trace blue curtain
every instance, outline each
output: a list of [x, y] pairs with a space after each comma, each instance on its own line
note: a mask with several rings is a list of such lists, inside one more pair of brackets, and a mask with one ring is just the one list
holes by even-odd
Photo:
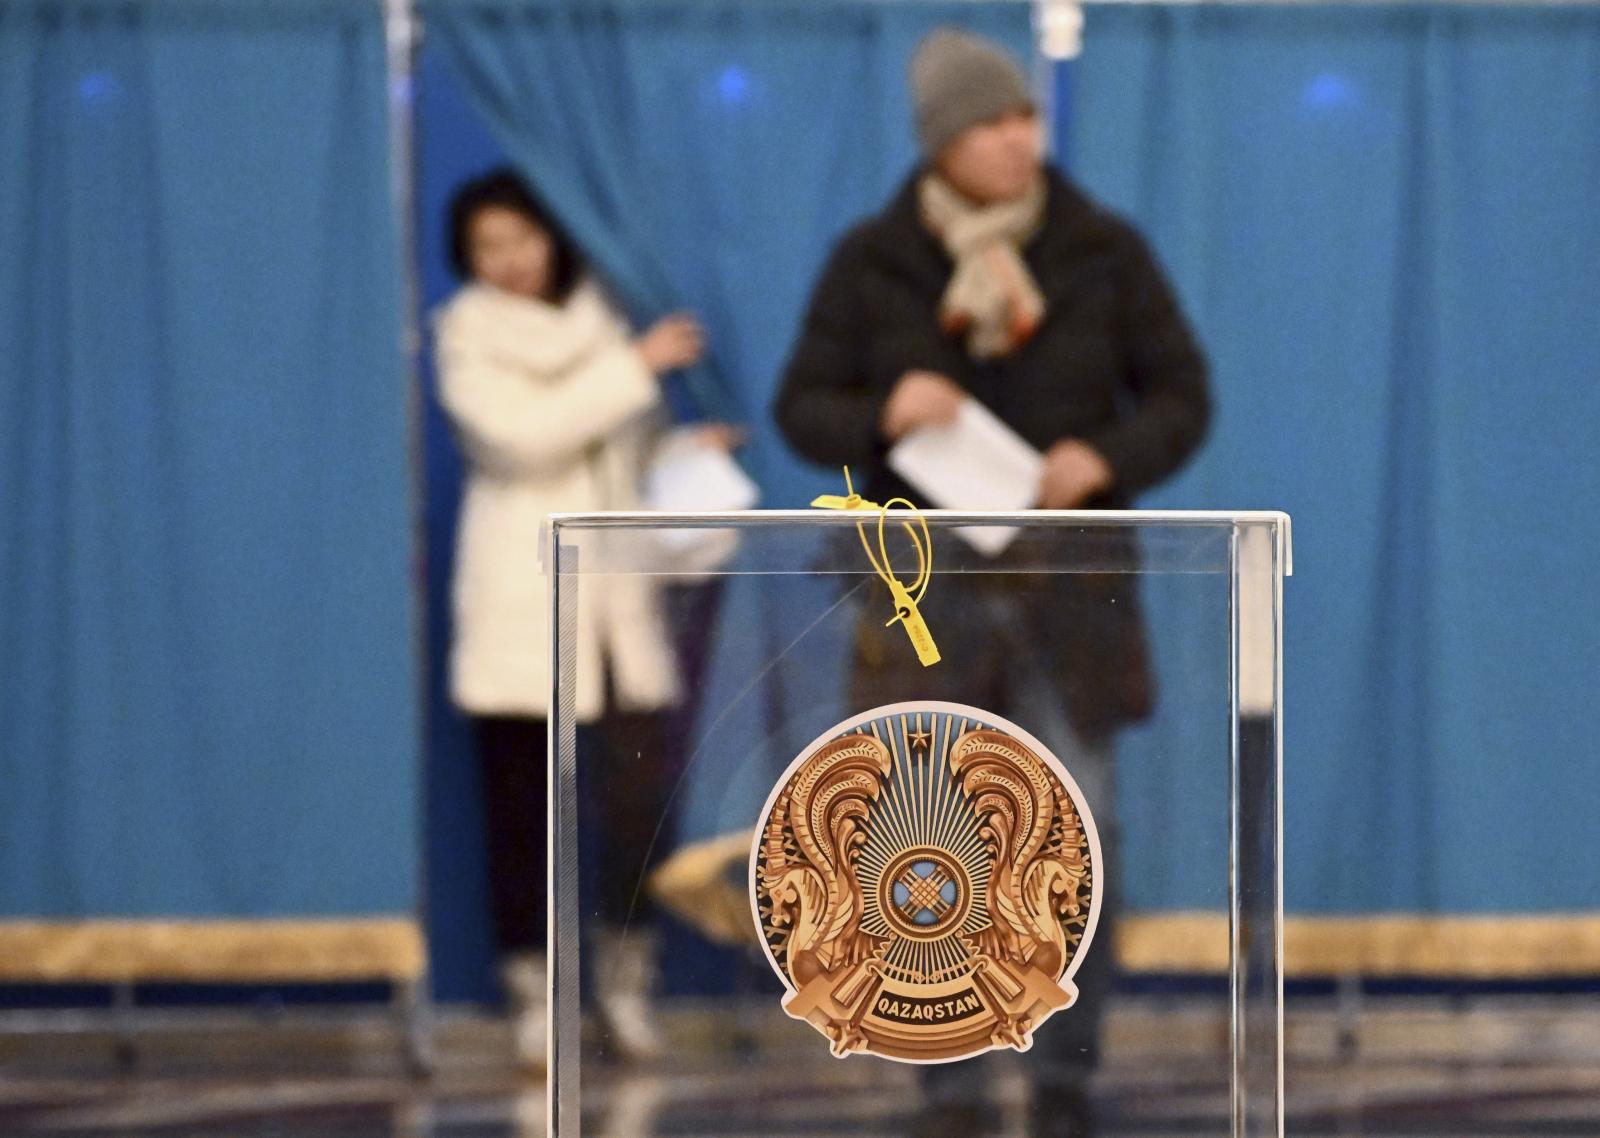
[[424, 0], [428, 32], [449, 59], [498, 140], [534, 183], [641, 319], [686, 304], [709, 322], [713, 357], [727, 392], [702, 381], [694, 392], [703, 410], [747, 420], [756, 435], [751, 464], [764, 485], [784, 488], [817, 483], [777, 446], [766, 407], [812, 278], [833, 237], [849, 222], [878, 205], [913, 162], [904, 74], [915, 41], [936, 23], [967, 23], [1027, 50], [1028, 11], [1020, 6], [907, 2], [867, 4], [782, 0], [754, 4], [733, 0]]
[[[0, 917], [279, 915], [409, 911], [415, 900], [417, 713], [394, 223], [388, 207], [382, 31], [376, 6], [342, 0], [0, 0], [0, 650]], [[1600, 12], [1584, 9], [1107, 7], [1091, 8], [1086, 55], [1072, 69], [1069, 164], [1090, 189], [1140, 222], [1173, 274], [1215, 360], [1220, 417], [1203, 458], [1146, 505], [1285, 507], [1296, 515], [1299, 574], [1289, 587], [1289, 902], [1297, 912], [1600, 909], [1588, 846], [1600, 780], [1583, 714], [1600, 673], [1600, 608], [1587, 581], [1600, 553], [1600, 467], [1590, 456], [1600, 411], [1600, 86]], [[963, 22], [1027, 52], [1027, 7], [1014, 4], [430, 0], [428, 27], [501, 145], [529, 172], [643, 316], [684, 303], [707, 318], [726, 391], [701, 381], [699, 403], [748, 420], [768, 505], [795, 505], [836, 480], [788, 456], [769, 423], [771, 391], [820, 260], [843, 227], [880, 204], [913, 163], [903, 72], [916, 38], [936, 23]], [[1139, 908], [1190, 907], [1215, 900], [1184, 843], [1185, 797], [1202, 775], [1139, 759], [1183, 754], [1183, 740], [1158, 724], [1128, 740], [1130, 893]], [[738, 578], [722, 622], [781, 629], [790, 604], [814, 612], [819, 599]], [[731, 695], [779, 645], [722, 637], [710, 683]], [[1168, 692], [1200, 691], [1179, 643], [1165, 643]], [[727, 787], [713, 776], [684, 802], [687, 836]], [[826, 718], [827, 678], [800, 671], [783, 681]], [[434, 579], [448, 577], [449, 509], [432, 529]], [[1158, 583], [1150, 600], [1156, 619], [1192, 601]], [[731, 714], [770, 716], [752, 700]]]
[[396, 284], [399, 272], [387, 181], [384, 38], [376, 4], [0, 0], [0, 471], [0, 917], [337, 915], [410, 912], [416, 900], [418, 722], [409, 554], [407, 432]]
[[[461, 122], [457, 90], [486, 122], [495, 142], [521, 166], [615, 283], [647, 301], [643, 313], [683, 304], [708, 324], [712, 353], [733, 397], [721, 410], [746, 422], [753, 437], [745, 458], [771, 507], [800, 505], [840, 484], [839, 471], [820, 471], [795, 459], [777, 437], [769, 406], [813, 282], [834, 241], [846, 227], [882, 206], [916, 162], [905, 74], [917, 40], [938, 24], [960, 24], [1001, 40], [1026, 59], [1030, 52], [1029, 10], [1022, 4], [707, 0], [430, 0], [423, 5], [429, 40], [422, 75], [425, 259], [436, 301], [448, 285], [439, 256], [437, 228], [444, 195], [435, 162], [464, 175], [463, 162], [490, 160], [488, 146]], [[825, 607], [830, 586], [789, 579], [729, 578], [716, 628], [765, 630], [762, 635], [716, 636], [704, 705], [728, 713], [715, 727], [724, 738], [765, 738], [775, 689], [825, 723], [843, 697], [811, 656], [738, 696], [793, 630], [785, 614]], [[479, 895], [477, 857], [439, 842], [435, 856], [461, 873], [451, 897], [436, 897], [434, 926], [453, 941], [437, 945], [443, 993], [484, 992], [481, 923], [460, 901]], [[735, 756], [713, 751], [703, 755], [678, 802], [680, 837], [704, 837], [725, 823], [727, 797], [765, 798], [755, 763], [733, 772]], [[430, 562], [439, 604], [448, 575], [458, 467], [442, 426], [430, 437]], [[470, 780], [434, 775], [455, 805], [433, 804], [436, 830], [473, 844]], [[436, 767], [469, 765], [468, 740], [437, 692]], [[441, 669], [449, 630], [438, 626], [433, 658]]]
[[[1600, 553], [1600, 318], [1600, 12], [1592, 8], [1112, 6], [1090, 9], [1085, 52], [1073, 75], [1073, 165], [1090, 189], [1144, 226], [1173, 272], [1215, 363], [1220, 416], [1204, 458], [1146, 504], [1193, 507], [1282, 507], [1294, 514], [1297, 575], [1287, 588], [1287, 888], [1292, 911], [1545, 912], [1600, 909], [1593, 845], [1600, 778], [1589, 712], [1600, 675], [1600, 611], [1593, 580]], [[1189, 907], [1203, 893], [1183, 850], [1182, 778], [1168, 782], [1140, 753], [1181, 753], [1181, 739], [1139, 738], [1125, 772], [1142, 839], [1130, 883], [1140, 907]]]
[[[1600, 413], [1600, 217], [1590, 201], [1600, 170], [1600, 12], [1565, 8], [1114, 6], [1091, 7], [1084, 57], [1059, 75], [1060, 145], [1074, 175], [1143, 228], [1173, 276], [1215, 363], [1219, 420], [1199, 461], [1143, 504], [1176, 507], [1283, 507], [1295, 514], [1299, 574], [1288, 588], [1288, 900], [1294, 912], [1554, 912], [1600, 908], [1594, 875], [1550, 872], [1549, 866], [1582, 864], [1600, 782], [1581, 713], [1600, 673], [1600, 611], [1583, 583], [1600, 550], [1600, 466], [1585, 458]], [[501, 141], [570, 216], [607, 202], [673, 295], [708, 317], [719, 359], [755, 436], [755, 469], [771, 505], [796, 505], [838, 477], [794, 462], [770, 427], [770, 394], [822, 255], [845, 225], [878, 206], [913, 162], [903, 72], [916, 38], [935, 23], [959, 20], [1028, 52], [1027, 9], [1020, 5], [434, 0], [428, 22]], [[1150, 588], [1165, 693], [1162, 719], [1127, 738], [1123, 771], [1130, 901], [1140, 909], [1215, 907], [1226, 838], [1194, 804], [1220, 792], [1218, 752], [1197, 753], [1183, 727], [1215, 714], [1197, 646], [1226, 625], [1226, 603], [1173, 579]], [[719, 638], [706, 702], [727, 712], [717, 730], [741, 738], [764, 738], [776, 713], [759, 691], [731, 700], [783, 645], [743, 635]], [[785, 612], [820, 610], [806, 583], [734, 580], [722, 627], [788, 629]], [[756, 778], [746, 767], [699, 771], [682, 800], [681, 836], [699, 837]], [[824, 719], [838, 692], [800, 661], [777, 683]], [[538, 70], [606, 88], [560, 110], [526, 86]]]

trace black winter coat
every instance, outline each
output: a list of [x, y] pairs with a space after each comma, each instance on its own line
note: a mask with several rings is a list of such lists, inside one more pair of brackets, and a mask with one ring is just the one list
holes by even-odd
[[1008, 358], [977, 361], [939, 323], [939, 304], [953, 271], [953, 261], [919, 216], [915, 178], [883, 213], [845, 235], [822, 273], [782, 384], [775, 411], [786, 439], [802, 456], [833, 467], [848, 463], [866, 475], [862, 493], [879, 501], [906, 490], [882, 463], [887, 449], [877, 423], [892, 388], [909, 369], [942, 373], [962, 386], [1041, 451], [1063, 438], [1082, 438], [1108, 459], [1117, 485], [1100, 507], [1120, 507], [1176, 470], [1203, 438], [1209, 418], [1206, 363], [1166, 281], [1137, 232], [1051, 171], [1045, 225], [1023, 254], [1047, 303], [1046, 319], [1032, 339]]
[[[817, 285], [774, 409], [785, 438], [802, 456], [830, 466], [851, 465], [858, 490], [873, 500], [916, 495], [887, 468], [878, 419], [897, 380], [912, 369], [935, 371], [954, 380], [1041, 451], [1066, 438], [1084, 439], [1108, 459], [1116, 484], [1090, 508], [1127, 508], [1135, 495], [1172, 474], [1199, 447], [1210, 412], [1205, 361], [1170, 288], [1138, 232], [1051, 170], [1044, 226], [1023, 254], [1047, 304], [1044, 321], [1032, 339], [1007, 358], [978, 361], [939, 322], [940, 301], [953, 271], [953, 261], [919, 216], [915, 177], [882, 214], [849, 231], [834, 251]], [[1047, 645], [1076, 726], [1096, 737], [1150, 712], [1152, 689], [1132, 573], [1136, 552], [1116, 531], [1107, 531], [1092, 555], [1100, 565], [1120, 572], [1051, 575], [1054, 591], [1020, 588], [1037, 641]], [[940, 618], [957, 621], [976, 611], [959, 576], [937, 576], [925, 612], [937, 638]], [[1049, 555], [1019, 540], [1005, 556], [1008, 566], [1024, 574]], [[947, 540], [939, 552], [945, 568], [957, 568], [972, 556]]]

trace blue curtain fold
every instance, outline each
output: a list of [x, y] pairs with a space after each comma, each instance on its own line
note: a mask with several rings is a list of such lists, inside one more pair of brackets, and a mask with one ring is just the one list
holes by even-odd
[[[376, 5], [346, 1], [0, 0], [0, 917], [329, 915], [410, 910], [416, 898], [417, 720], [397, 253], [388, 196], [382, 25]], [[1578, 8], [1092, 6], [1084, 57], [1072, 66], [1069, 165], [1090, 190], [1139, 223], [1170, 270], [1216, 364], [1217, 429], [1197, 464], [1144, 505], [1285, 508], [1295, 515], [1298, 573], [1288, 591], [1288, 891], [1294, 912], [1553, 912], [1600, 908], [1588, 843], [1600, 782], [1585, 714], [1600, 671], [1600, 613], [1589, 578], [1600, 554], [1600, 466], [1591, 457], [1600, 408], [1600, 85], [1600, 11]], [[695, 401], [752, 425], [751, 465], [773, 506], [797, 505], [838, 480], [789, 456], [770, 423], [771, 393], [822, 257], [844, 227], [881, 204], [914, 162], [903, 74], [914, 43], [933, 24], [959, 21], [1028, 52], [1028, 8], [1019, 4], [428, 0], [428, 33], [493, 129], [642, 318], [684, 304], [707, 319], [722, 381], [696, 380]], [[1209, 714], [1197, 655], [1158, 630], [1166, 718], [1130, 736], [1123, 768], [1130, 903], [1145, 910], [1215, 904], [1211, 829], [1190, 807], [1215, 789], [1213, 755], [1189, 751], [1182, 725]], [[810, 582], [731, 579], [706, 700], [750, 737], [774, 714], [748, 680], [785, 647], [783, 615], [825, 605]], [[709, 762], [681, 800], [683, 837], [761, 781]], [[823, 723], [846, 711], [814, 661], [790, 660], [773, 675]], [[1220, 622], [1177, 582], [1151, 582], [1153, 627], [1182, 611]], [[430, 540], [448, 549], [448, 510]]]
[[231, 917], [411, 912], [417, 899], [418, 720], [409, 552], [406, 394], [399, 336], [398, 259], [389, 191], [383, 30], [377, 5], [0, 1], [0, 459], [0, 917]]
[[431, 40], [450, 62], [498, 141], [560, 216], [640, 323], [677, 307], [690, 307], [709, 323], [713, 372], [702, 368], [687, 378], [699, 412], [744, 420], [756, 431], [751, 463], [764, 483], [783, 487], [806, 476], [776, 443], [767, 412], [771, 392], [813, 273], [831, 240], [848, 221], [876, 206], [914, 161], [903, 77], [912, 46], [923, 31], [945, 21], [976, 26], [1027, 51], [1027, 9], [1012, 5], [741, 3], [670, 0], [558, 3], [493, 0], [426, 0], [421, 7]]
[[[1590, 200], [1600, 167], [1600, 13], [1576, 7], [1092, 6], [1083, 58], [1059, 72], [1061, 150], [1076, 177], [1145, 230], [1174, 280], [1216, 365], [1217, 427], [1196, 464], [1141, 504], [1170, 507], [1283, 507], [1295, 515], [1299, 574], [1288, 588], [1288, 901], [1293, 912], [1557, 912], [1600, 908], [1594, 875], [1552, 872], [1550, 866], [1584, 864], [1589, 807], [1600, 788], [1582, 713], [1600, 671], [1600, 611], [1584, 583], [1600, 549], [1600, 465], [1586, 461], [1600, 401], [1600, 218]], [[842, 228], [878, 206], [914, 161], [903, 73], [917, 37], [934, 24], [957, 19], [1029, 52], [1024, 5], [433, 0], [428, 25], [507, 148], [566, 212], [588, 208], [576, 173], [570, 202], [541, 171], [611, 170], [601, 201], [620, 206], [673, 295], [708, 317], [720, 363], [755, 434], [755, 469], [771, 505], [796, 505], [838, 478], [794, 462], [769, 424], [771, 391], [821, 259]], [[1130, 902], [1143, 910], [1221, 906], [1220, 752], [1194, 750], [1191, 725], [1227, 711], [1208, 695], [1216, 661], [1204, 652], [1227, 613], [1192, 582], [1152, 580], [1148, 598], [1163, 678], [1162, 718], [1128, 737], [1123, 771]], [[729, 632], [719, 638], [706, 697], [744, 737], [760, 737], [773, 712], [745, 684], [784, 644]], [[581, 120], [536, 114], [508, 78], [581, 41], [586, 76], [607, 83]], [[721, 629], [783, 628], [782, 613], [819, 610], [808, 584], [733, 580]], [[686, 788], [679, 828], [690, 839], [712, 828], [747, 779], [727, 759]], [[816, 681], [815, 661], [791, 661], [774, 674], [826, 719], [838, 695]]]
[[[1172, 7], [1115, 5], [1090, 9], [1084, 54], [1073, 75], [1073, 161], [1088, 188], [1139, 222], [1170, 266], [1215, 363], [1219, 416], [1202, 460], [1145, 504], [1193, 507], [1282, 507], [1294, 515], [1298, 576], [1288, 585], [1286, 835], [1288, 906], [1298, 912], [1550, 912], [1600, 909], [1600, 876], [1561, 868], [1589, 865], [1600, 785], [1587, 713], [1600, 677], [1600, 611], [1591, 577], [1600, 552], [1600, 464], [1592, 459], [1600, 413], [1600, 83], [1600, 9], [1554, 7]], [[1129, 843], [1134, 903], [1179, 908], [1197, 898], [1183, 795], [1192, 782], [1147, 759], [1184, 754], [1174, 724], [1136, 738], [1125, 769], [1134, 824], [1149, 840]], [[1156, 589], [1158, 618], [1175, 600]], [[1189, 667], [1167, 644], [1167, 666]]]
[[[576, 0], [572, 3], [513, 0], [424, 0], [426, 39], [422, 75], [424, 185], [442, 176], [432, 163], [466, 162], [453, 104], [458, 97], [481, 113], [495, 141], [549, 201], [641, 318], [681, 305], [694, 310], [708, 325], [711, 353], [729, 397], [702, 381], [695, 397], [707, 410], [741, 419], [751, 432], [743, 460], [762, 486], [766, 507], [796, 506], [840, 485], [842, 475], [803, 464], [781, 443], [769, 407], [813, 283], [832, 244], [849, 225], [882, 207], [917, 162], [905, 76], [915, 44], [934, 26], [958, 23], [998, 39], [1027, 59], [1031, 40], [1027, 5], [905, 0], [888, 3], [714, 0]], [[811, 656], [792, 657], [753, 687], [749, 683], [797, 632], [787, 615], [827, 606], [829, 587], [803, 578], [729, 577], [715, 626], [699, 737], [766, 738], [775, 701], [810, 708], [823, 725], [843, 703], [833, 668], [819, 669]], [[684, 841], [705, 837], [725, 826], [730, 802], [749, 797], [758, 811], [776, 752], [744, 762], [726, 746], [702, 750], [679, 798], [675, 829]], [[430, 522], [434, 588], [441, 602], [453, 541], [456, 459], [442, 421], [435, 418], [429, 446], [434, 508]], [[442, 209], [422, 220], [432, 303], [451, 288], [438, 253]], [[469, 843], [464, 808], [435, 799], [436, 834], [455, 833]], [[439, 764], [470, 763], [466, 734], [458, 730], [438, 736]], [[481, 943], [476, 920], [454, 907], [440, 918]], [[473, 991], [466, 959], [459, 972], [439, 978], [443, 991]], [[447, 854], [474, 892], [481, 868]], [[449, 630], [440, 628], [432, 658], [443, 668]], [[429, 107], [448, 135], [428, 135]], [[437, 723], [453, 720], [440, 692]]]

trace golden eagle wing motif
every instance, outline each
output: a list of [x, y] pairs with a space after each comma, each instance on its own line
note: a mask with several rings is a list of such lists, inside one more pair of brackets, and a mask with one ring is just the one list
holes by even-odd
[[1014, 738], [991, 728], [964, 733], [951, 748], [950, 762], [980, 817], [980, 833], [994, 854], [990, 903], [996, 922], [988, 948], [1016, 959], [1059, 979], [1069, 958], [1069, 933], [1062, 920], [1077, 918], [1083, 912], [1090, 869], [1082, 840], [1082, 825], [1069, 797], [1040, 757]]
[[773, 925], [789, 931], [784, 944], [784, 966], [795, 984], [802, 987], [819, 975], [859, 961], [867, 950], [862, 937], [851, 932], [859, 922], [863, 907], [853, 861], [866, 839], [864, 823], [890, 769], [890, 753], [881, 742], [869, 736], [853, 736], [830, 743], [784, 793], [780, 808], [772, 812], [765, 831], [766, 858], [760, 886], [770, 899]]

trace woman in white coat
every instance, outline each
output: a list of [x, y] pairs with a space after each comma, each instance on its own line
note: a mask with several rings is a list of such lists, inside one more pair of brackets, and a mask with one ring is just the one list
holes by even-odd
[[[450, 678], [453, 700], [473, 721], [483, 771], [495, 926], [506, 987], [518, 1014], [518, 1050], [530, 1061], [543, 1057], [546, 895], [546, 729], [550, 655], [546, 583], [541, 566], [540, 530], [550, 512], [637, 508], [644, 455], [660, 420], [660, 376], [701, 359], [702, 330], [689, 315], [667, 317], [636, 339], [583, 268], [573, 243], [513, 172], [497, 171], [463, 186], [451, 206], [452, 258], [465, 283], [436, 316], [440, 398], [458, 433], [468, 467], [458, 542], [453, 594], [455, 625]], [[666, 757], [660, 745], [639, 747], [638, 732], [665, 739], [650, 723], [677, 698], [678, 678], [656, 591], [637, 575], [583, 591], [578, 612], [577, 712], [580, 723], [630, 728], [628, 748]], [[648, 1053], [657, 1047], [646, 1001], [650, 968], [644, 959], [619, 958], [601, 967], [612, 974], [602, 990], [614, 1043], [625, 1052]], [[626, 919], [627, 883], [601, 882], [596, 902], [613, 924]], [[602, 951], [638, 957], [648, 942], [602, 934]], [[648, 793], [631, 796], [635, 812], [657, 809]], [[600, 733], [590, 731], [579, 745], [599, 746]]]

